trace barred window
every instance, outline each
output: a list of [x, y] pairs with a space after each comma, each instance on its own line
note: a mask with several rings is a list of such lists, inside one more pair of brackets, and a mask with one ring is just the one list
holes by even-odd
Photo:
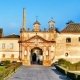
[[66, 38], [66, 43], [71, 43], [71, 38]]
[[2, 49], [6, 48], [5, 47], [5, 43], [2, 43]]

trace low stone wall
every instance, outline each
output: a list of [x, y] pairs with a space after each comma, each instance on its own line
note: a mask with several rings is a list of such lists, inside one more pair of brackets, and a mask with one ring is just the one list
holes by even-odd
[[74, 73], [76, 72], [69, 71], [66, 69], [58, 65], [55, 65], [56, 69], [60, 72], [73, 80], [80, 80], [80, 73]]

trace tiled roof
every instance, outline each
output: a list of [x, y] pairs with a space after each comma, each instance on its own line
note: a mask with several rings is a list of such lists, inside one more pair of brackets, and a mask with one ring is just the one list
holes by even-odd
[[11, 35], [5, 36], [2, 38], [19, 38], [21, 36], [13, 34]]
[[61, 33], [80, 33], [80, 23], [71, 23], [67, 24], [67, 27], [62, 30]]

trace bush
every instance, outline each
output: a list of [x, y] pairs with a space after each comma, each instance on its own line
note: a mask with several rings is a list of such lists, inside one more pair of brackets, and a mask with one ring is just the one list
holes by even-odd
[[80, 80], [80, 75], [70, 71], [79, 71], [80, 69], [80, 62], [79, 62], [72, 64], [68, 61], [67, 61], [64, 59], [59, 59], [58, 62], [59, 65], [57, 65], [55, 66], [57, 70], [64, 74], [68, 75], [67, 76], [73, 80]]
[[58, 62], [59, 65], [65, 68], [67, 68], [72, 64], [70, 62], [65, 60], [66, 59], [59, 59]]
[[76, 64], [71, 64], [70, 62], [65, 60], [66, 59], [59, 59], [58, 62], [59, 66], [61, 66], [69, 70], [74, 71], [79, 71], [80, 69], [80, 62], [74, 63]]
[[9, 60], [6, 60], [4, 64], [5, 64], [5, 66], [11, 63], [10, 62]]
[[4, 61], [1, 61], [0, 65], [2, 66], [6, 66], [10, 64], [10, 61], [8, 60]]

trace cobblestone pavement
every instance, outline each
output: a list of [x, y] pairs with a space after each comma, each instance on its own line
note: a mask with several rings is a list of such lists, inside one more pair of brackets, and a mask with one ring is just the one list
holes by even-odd
[[65, 76], [60, 73], [53, 67], [47, 67], [36, 65], [34, 65], [29, 67], [23, 66], [22, 66], [8, 79], [6, 80], [70, 80], [65, 77], [67, 76]]

